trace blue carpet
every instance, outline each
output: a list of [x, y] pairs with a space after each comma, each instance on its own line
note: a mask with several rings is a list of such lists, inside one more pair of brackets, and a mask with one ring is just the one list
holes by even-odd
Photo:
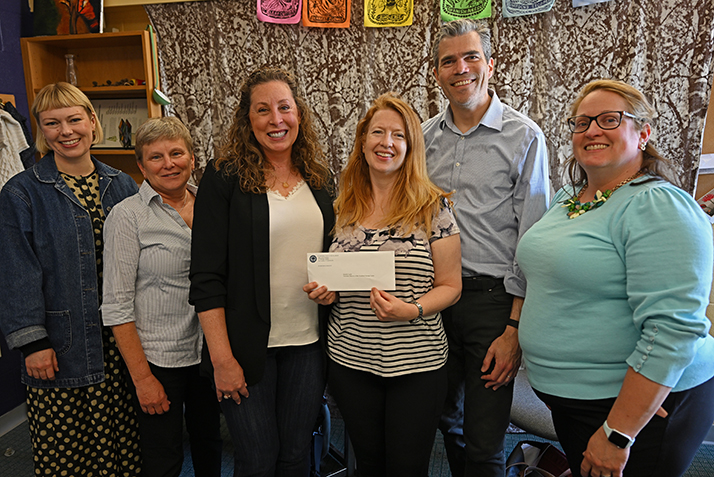
[[[0, 477], [34, 477], [27, 420], [13, 430], [0, 437]], [[714, 445], [702, 445], [695, 456], [694, 461], [683, 477], [714, 477]], [[431, 460], [430, 477], [451, 477], [440, 433], [437, 433]], [[223, 422], [222, 433], [224, 440], [223, 469], [222, 476], [227, 477], [232, 476], [232, 448], [227, 430]], [[342, 421], [338, 419], [333, 419], [332, 428], [332, 440], [335, 447], [341, 450], [344, 434]], [[528, 440], [545, 441], [547, 440], [528, 434], [507, 434], [505, 445], [508, 453], [519, 440]], [[193, 476], [193, 471], [187, 439], [185, 439], [186, 460], [180, 477], [188, 477]]]

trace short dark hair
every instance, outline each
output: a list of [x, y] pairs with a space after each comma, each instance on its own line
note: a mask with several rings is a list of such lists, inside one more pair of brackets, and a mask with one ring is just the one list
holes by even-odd
[[432, 49], [432, 56], [434, 67], [438, 72], [439, 60], [439, 49], [441, 41], [445, 38], [451, 38], [465, 35], [471, 32], [475, 32], [479, 34], [484, 55], [487, 62], [491, 59], [492, 52], [491, 39], [491, 32], [489, 26], [485, 21], [468, 19], [458, 19], [443, 24], [440, 29], [435, 38]]

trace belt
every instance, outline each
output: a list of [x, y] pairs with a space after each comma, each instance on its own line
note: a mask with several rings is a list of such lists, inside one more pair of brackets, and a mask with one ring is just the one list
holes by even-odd
[[498, 278], [482, 275], [478, 276], [472, 276], [462, 277], [462, 290], [468, 290], [477, 291], [490, 290], [498, 286], [503, 286], [503, 278]]

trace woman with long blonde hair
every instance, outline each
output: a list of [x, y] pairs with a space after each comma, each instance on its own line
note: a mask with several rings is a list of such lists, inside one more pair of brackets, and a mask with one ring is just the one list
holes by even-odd
[[461, 288], [460, 247], [459, 233], [447, 195], [427, 178], [425, 148], [419, 118], [410, 106], [394, 93], [387, 93], [377, 98], [357, 127], [354, 147], [341, 180], [341, 189], [336, 202], [336, 229], [330, 252], [348, 252], [395, 251], [396, 290], [372, 290], [336, 293], [313, 281], [303, 288], [316, 303], [333, 305], [328, 327], [329, 388], [341, 411], [355, 450], [358, 467], [362, 476], [427, 476], [431, 449], [446, 393], [446, 373], [447, 341], [439, 312], [459, 299]]

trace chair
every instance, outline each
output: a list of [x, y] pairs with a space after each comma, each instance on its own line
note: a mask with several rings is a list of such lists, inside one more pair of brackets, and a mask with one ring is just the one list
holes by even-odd
[[514, 390], [513, 401], [511, 409], [511, 422], [516, 426], [531, 434], [554, 441], [559, 441], [554, 428], [550, 411], [547, 407], [535, 394], [528, 381], [526, 369], [521, 369], [513, 382]]
[[[344, 443], [343, 452], [331, 443], [332, 425], [332, 417], [342, 419], [339, 410], [329, 394], [327, 392], [323, 397], [323, 401], [320, 414], [316, 428], [313, 434], [313, 451], [311, 461], [311, 477], [353, 477], [355, 473], [356, 463], [352, 446], [346, 429], [344, 429]], [[321, 469], [322, 461], [329, 455], [333, 461], [339, 465], [339, 469], [333, 469], [330, 473], [325, 469]]]

